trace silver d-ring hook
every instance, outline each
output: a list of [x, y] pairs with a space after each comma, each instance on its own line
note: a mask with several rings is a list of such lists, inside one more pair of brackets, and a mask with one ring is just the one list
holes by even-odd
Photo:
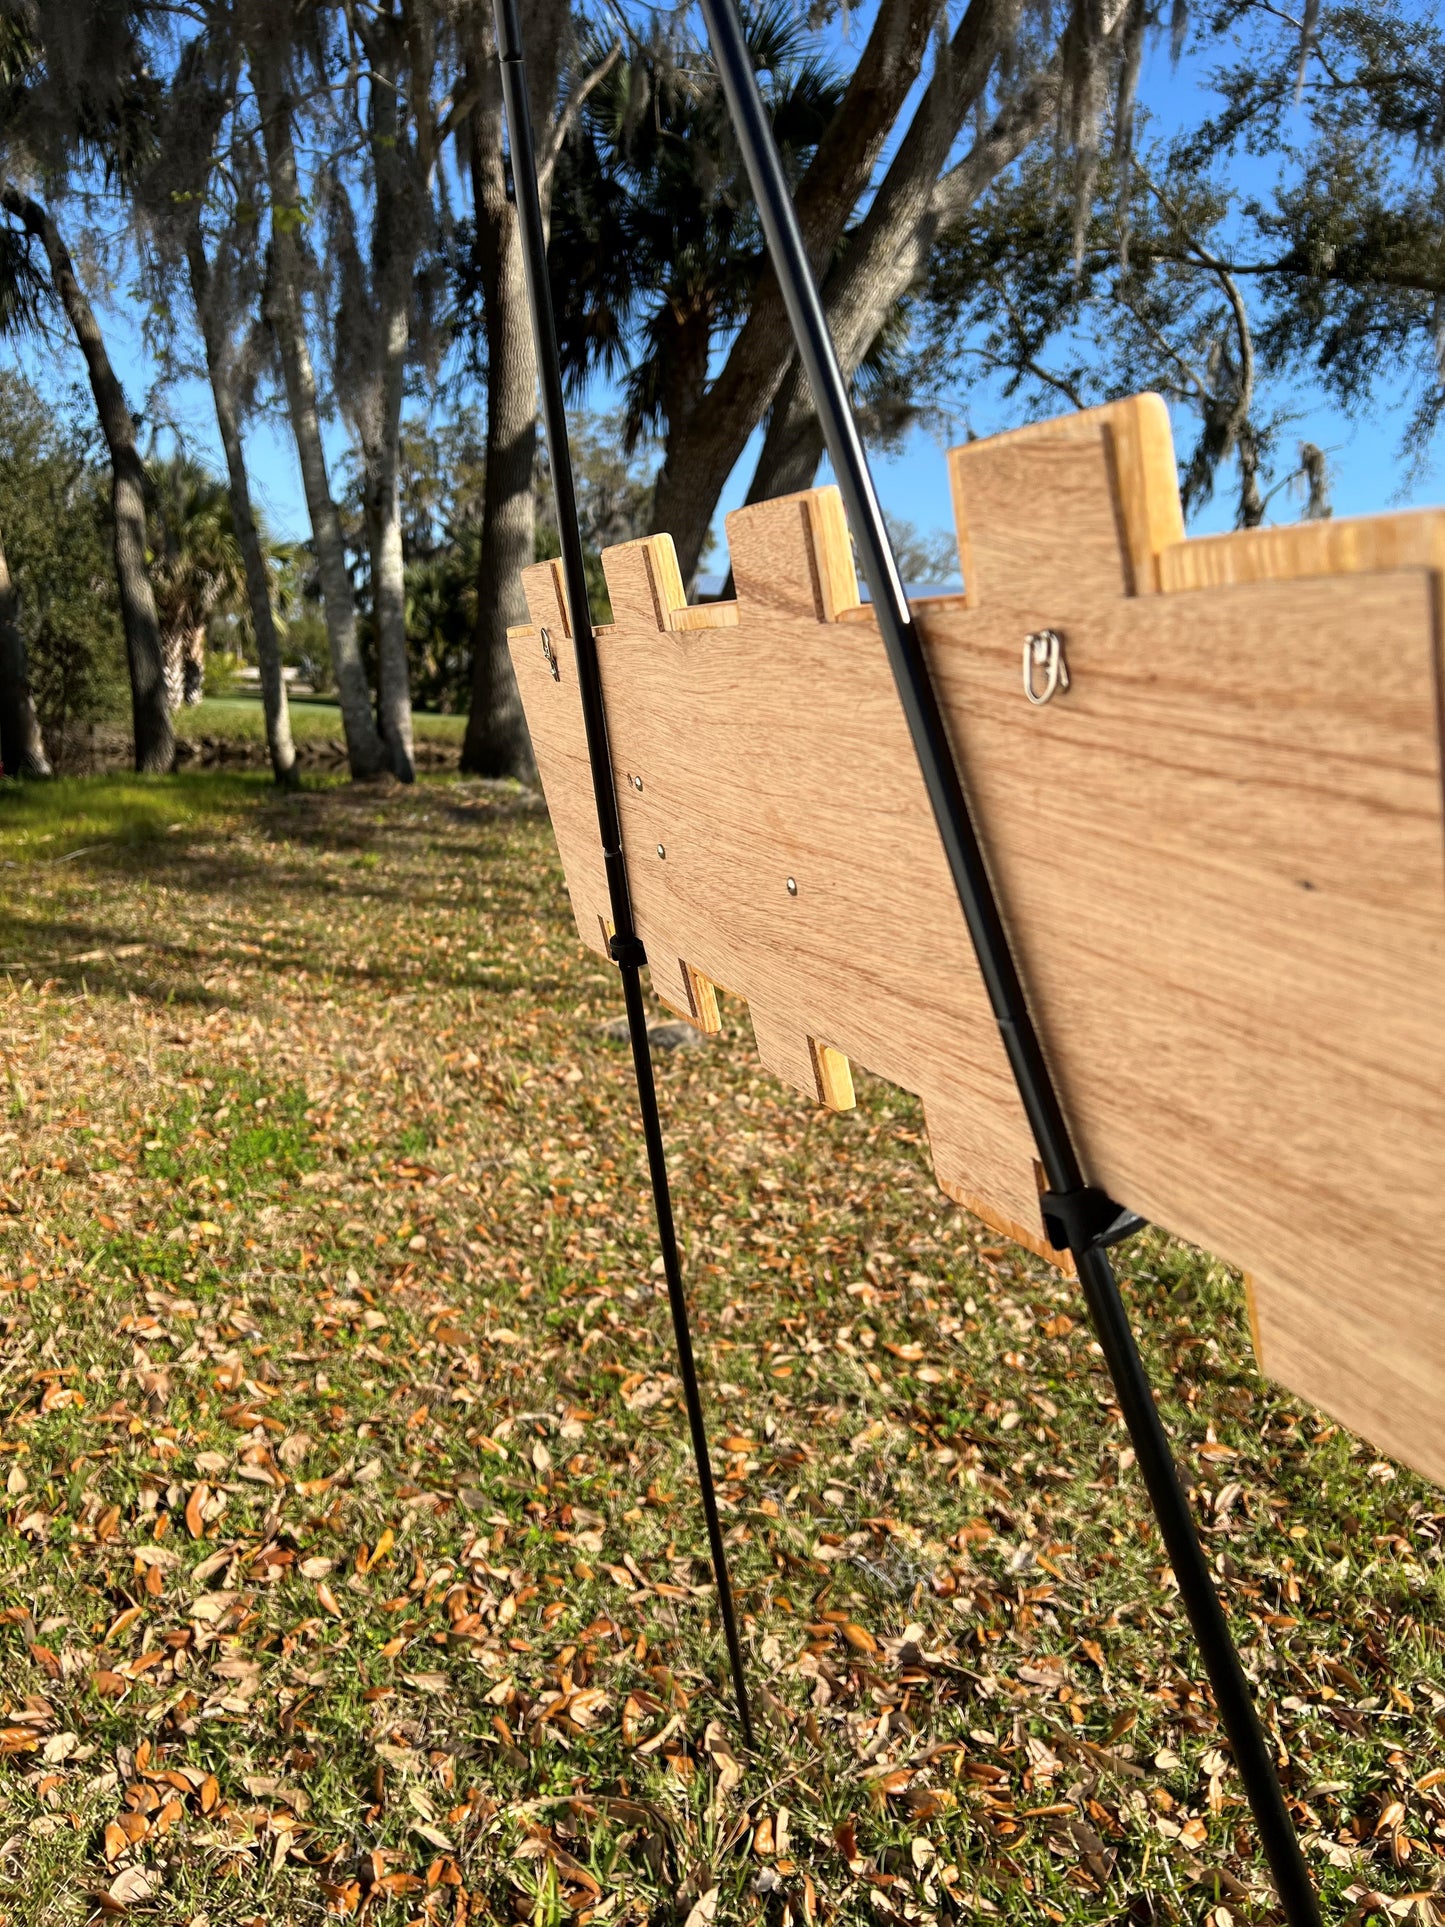
[[1025, 696], [1031, 705], [1040, 706], [1048, 702], [1060, 691], [1067, 691], [1070, 686], [1070, 678], [1064, 654], [1063, 638], [1053, 629], [1044, 629], [1027, 635], [1023, 649], [1023, 683]]

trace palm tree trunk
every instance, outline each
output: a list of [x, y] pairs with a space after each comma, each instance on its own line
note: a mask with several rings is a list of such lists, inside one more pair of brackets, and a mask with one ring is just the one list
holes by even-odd
[[748, 505], [809, 489], [813, 484], [825, 450], [824, 438], [799, 364], [795, 357], [773, 403], [757, 465], [746, 499]]
[[289, 412], [298, 453], [322, 587], [328, 635], [352, 777], [367, 778], [382, 774], [389, 761], [376, 725], [357, 633], [356, 611], [338, 512], [332, 497], [320, 429], [315, 378], [304, 326], [300, 253], [295, 231], [302, 205], [291, 127], [291, 105], [284, 88], [279, 51], [259, 44], [250, 53], [272, 198], [272, 287], [267, 313], [279, 347]]
[[29, 683], [25, 644], [19, 624], [18, 600], [3, 547], [0, 543], [0, 766], [6, 776], [37, 779], [52, 775]]
[[279, 643], [270, 593], [270, 579], [253, 511], [223, 326], [210, 301], [210, 275], [198, 226], [187, 237], [187, 253], [193, 296], [200, 320], [218, 428], [227, 464], [232, 517], [245, 568], [249, 603], [257, 652], [268, 748], [276, 784], [284, 788], [295, 788], [299, 780]]
[[181, 707], [184, 697], [184, 662], [188, 624], [183, 620], [179, 623], [169, 622], [161, 628], [162, 671], [167, 704], [172, 714]]
[[394, 445], [383, 450], [369, 520], [374, 606], [377, 636], [380, 729], [394, 774], [405, 783], [414, 781], [414, 748], [405, 616], [405, 570], [398, 480]]
[[181, 701], [186, 706], [199, 706], [204, 694], [205, 661], [207, 626], [202, 622], [189, 625], [182, 639], [181, 658]]
[[174, 730], [166, 697], [158, 617], [146, 565], [147, 539], [143, 466], [136, 446], [133, 421], [91, 306], [82, 289], [68, 251], [48, 210], [8, 183], [0, 191], [0, 201], [45, 248], [54, 286], [83, 354], [111, 461], [115, 567], [126, 642], [132, 695], [135, 768], [140, 772], [170, 773], [175, 761]]

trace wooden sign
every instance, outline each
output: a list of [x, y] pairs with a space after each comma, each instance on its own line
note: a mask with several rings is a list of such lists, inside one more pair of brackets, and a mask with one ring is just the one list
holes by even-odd
[[[1164, 403], [1149, 395], [956, 449], [949, 456], [965, 592], [913, 605], [1033, 1010], [1089, 1178], [1129, 1208], [1246, 1270], [1261, 1367], [1383, 1448], [1445, 1482], [1445, 1294], [1434, 1259], [1445, 1151], [1445, 819], [1442, 815], [1441, 591], [1445, 513], [1432, 511], [1185, 540]], [[728, 516], [737, 602], [686, 607], [669, 537], [609, 549], [603, 559], [615, 617], [598, 646], [636, 919], [659, 998], [707, 1030], [717, 1027], [715, 986], [747, 999], [763, 1063], [812, 1099], [841, 1109], [852, 1102], [851, 1060], [922, 1096], [939, 1184], [999, 1231], [1043, 1251], [1033, 1148], [985, 997], [873, 617], [860, 598], [838, 495], [821, 488]], [[554, 563], [525, 572], [531, 624], [511, 644], [539, 768], [583, 942], [605, 950], [608, 907], [564, 598]]]

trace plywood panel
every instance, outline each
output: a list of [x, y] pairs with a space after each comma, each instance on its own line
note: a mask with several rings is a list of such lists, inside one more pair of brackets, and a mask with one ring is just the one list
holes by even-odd
[[[1383, 1447], [1445, 1479], [1445, 1294], [1430, 1265], [1434, 1194], [1445, 1171], [1445, 874], [1438, 717], [1438, 598], [1445, 515], [1410, 515], [1184, 543], [1163, 405], [1147, 397], [957, 451], [949, 458], [966, 593], [914, 608], [1035, 1011], [1090, 1177], [1128, 1206], [1250, 1271], [1264, 1367]], [[1033, 1150], [988, 1010], [872, 617], [858, 597], [836, 495], [827, 489], [739, 511], [727, 520], [738, 598], [733, 626], [692, 627], [665, 537], [608, 552], [604, 559], [617, 622], [599, 642], [630, 874], [658, 994], [704, 1018], [698, 983], [723, 983], [750, 1001], [762, 1060], [814, 1101], [846, 1102], [841, 1055], [922, 1095], [939, 1182], [999, 1227], [1041, 1248]], [[553, 682], [535, 628], [564, 629], [553, 569], [526, 573], [533, 628], [513, 638], [518, 674], [581, 932], [597, 948], [606, 904], [570, 654]], [[1042, 709], [1023, 700], [1023, 638], [1043, 626], [1064, 636], [1071, 689]]]

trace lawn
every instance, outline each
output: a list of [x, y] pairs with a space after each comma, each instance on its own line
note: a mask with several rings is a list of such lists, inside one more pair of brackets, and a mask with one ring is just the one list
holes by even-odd
[[[239, 690], [231, 695], [209, 697], [193, 707], [181, 708], [174, 717], [178, 736], [194, 743], [207, 736], [229, 742], [265, 743], [264, 714], [258, 692]], [[293, 736], [298, 745], [321, 741], [342, 741], [343, 731], [340, 709], [333, 700], [292, 693], [287, 698]], [[413, 711], [413, 730], [418, 740], [459, 746], [466, 729], [465, 715]]]
[[[1071, 1283], [994, 1237], [935, 1190], [914, 1100], [864, 1076], [855, 1113], [815, 1112], [760, 1071], [740, 1004], [720, 1038], [659, 1060], [680, 1219], [760, 1731], [757, 1758], [738, 1749], [681, 1410], [612, 976], [577, 944], [546, 818], [521, 791], [441, 779], [404, 791], [315, 786], [281, 799], [260, 776], [197, 773], [164, 782], [101, 779], [0, 796], [0, 1485], [0, 1751], [0, 1919], [5, 1927], [119, 1916], [202, 1927], [311, 1921], [612, 1923], [1159, 1922], [1270, 1918], [1256, 1846], [1103, 1371]], [[1440, 1494], [1256, 1377], [1235, 1275], [1152, 1232], [1122, 1250], [1123, 1280], [1251, 1676], [1257, 1681], [1328, 1918], [1411, 1915], [1429, 1927], [1445, 1867], [1445, 1647]]]

